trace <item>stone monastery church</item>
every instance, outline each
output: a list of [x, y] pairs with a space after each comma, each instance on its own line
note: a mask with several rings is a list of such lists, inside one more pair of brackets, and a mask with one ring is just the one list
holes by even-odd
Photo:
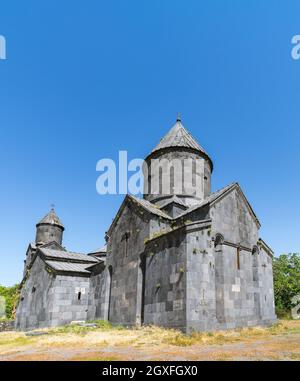
[[[272, 324], [275, 320], [272, 262], [273, 252], [259, 236], [260, 223], [238, 183], [228, 185], [216, 192], [211, 193], [212, 160], [182, 125], [178, 117], [176, 123], [145, 160], [149, 170], [145, 182], [157, 183], [161, 181], [162, 171], [158, 175], [150, 172], [152, 159], [162, 158], [183, 160], [187, 158], [201, 160], [203, 171], [192, 174], [201, 180], [203, 185], [195, 197], [188, 193], [175, 194], [173, 185], [169, 194], [147, 192], [142, 199], [130, 195], [126, 196], [105, 236], [107, 246], [86, 255], [68, 251], [62, 245], [64, 227], [53, 209], [36, 225], [36, 239], [27, 249], [19, 302], [16, 315], [16, 327], [21, 330], [62, 325], [75, 321], [102, 319], [127, 326], [149, 324], [180, 329], [185, 332], [203, 331]], [[190, 187], [182, 176], [184, 189]]]

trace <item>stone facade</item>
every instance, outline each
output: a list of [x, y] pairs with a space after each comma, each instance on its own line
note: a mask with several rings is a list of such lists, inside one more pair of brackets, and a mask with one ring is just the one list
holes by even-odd
[[[88, 278], [79, 276], [56, 275], [46, 270], [43, 261], [39, 258], [37, 258], [31, 269], [31, 275], [22, 290], [21, 297], [17, 314], [17, 328], [24, 329], [28, 327], [44, 327], [62, 325], [77, 320], [87, 320], [89, 288], [90, 283]], [[80, 300], [78, 300], [78, 289], [82, 290]]]
[[[16, 327], [20, 329], [61, 325], [77, 320], [105, 319], [115, 324], [131, 325], [150, 324], [180, 329], [185, 332], [203, 331], [272, 324], [275, 320], [272, 263], [273, 252], [259, 236], [260, 223], [239, 185], [233, 183], [216, 192], [211, 192], [212, 161], [204, 150], [182, 126], [181, 121], [177, 120], [176, 124], [146, 159], [144, 170], [146, 191], [143, 200], [127, 194], [106, 235], [107, 246], [87, 255], [67, 252], [61, 245], [64, 228], [53, 210], [37, 225], [36, 243], [28, 245], [21, 291], [21, 298], [17, 311]], [[174, 180], [180, 171], [180, 167], [173, 167], [173, 173], [168, 163], [175, 159], [179, 162], [188, 159], [200, 161], [202, 170], [190, 168], [180, 179], [183, 191], [179, 193]], [[166, 176], [170, 176], [170, 192], [162, 192], [161, 181]], [[153, 159], [163, 159], [160, 171], [153, 171]], [[199, 181], [200, 190], [195, 194], [191, 193], [195, 179]]]

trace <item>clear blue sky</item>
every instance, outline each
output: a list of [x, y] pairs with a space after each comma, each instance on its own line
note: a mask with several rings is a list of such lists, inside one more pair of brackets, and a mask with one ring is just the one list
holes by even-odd
[[261, 235], [278, 254], [285, 252], [300, 252], [299, 156], [300, 62], [291, 59], [291, 37], [300, 33], [300, 1], [255, 0], [247, 1], [151, 0], [61, 1], [47, 0], [1, 1], [0, 18], [0, 34], [7, 38], [7, 61], [0, 60], [0, 166], [1, 174], [0, 203], [1, 219], [0, 284], [11, 285], [21, 280], [23, 261], [28, 243], [34, 239], [36, 222], [48, 212], [51, 203], [55, 203], [57, 212], [66, 227], [63, 244], [71, 250], [85, 253], [104, 244], [103, 237], [124, 196], [99, 196], [96, 192], [96, 162], [103, 157], [116, 158], [119, 149], [129, 150], [129, 158], [144, 157], [174, 123], [178, 111], [182, 113], [183, 123], [214, 160], [213, 191], [233, 181], [239, 182], [262, 223]]

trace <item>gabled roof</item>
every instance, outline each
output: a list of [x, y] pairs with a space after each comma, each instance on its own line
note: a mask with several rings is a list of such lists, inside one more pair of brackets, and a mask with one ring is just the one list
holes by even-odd
[[76, 273], [91, 274], [89, 273], [91, 272], [86, 269], [92, 264], [82, 263], [77, 263], [63, 262], [46, 260], [45, 263], [53, 269], [59, 272], [70, 272]]
[[35, 243], [33, 242], [32, 241], [29, 245], [29, 246], [32, 250], [36, 250], [36, 248], [37, 248]]
[[167, 219], [171, 219], [171, 217], [167, 214], [160, 210], [159, 207], [152, 203], [144, 199], [140, 199], [131, 195], [128, 195], [128, 196], [132, 201], [151, 213], [156, 215]]
[[40, 248], [48, 248], [52, 250], [57, 250], [66, 251], [66, 249], [57, 242], [56, 241], [52, 241], [45, 244], [40, 245], [42, 246], [37, 246]]
[[27, 248], [26, 252], [26, 256], [27, 256], [29, 251], [32, 250], [30, 251], [35, 252], [37, 248], [35, 244], [36, 243], [30, 243]]
[[274, 252], [267, 244], [262, 238], [259, 238], [258, 243], [258, 245], [261, 245], [266, 251], [269, 255], [273, 257], [274, 253]]
[[109, 229], [109, 232], [117, 222], [121, 215], [124, 208], [126, 204], [130, 201], [152, 214], [156, 215], [170, 221], [179, 219], [189, 214], [194, 211], [203, 207], [208, 204], [212, 205], [220, 200], [231, 192], [235, 189], [237, 190], [245, 202], [250, 214], [252, 215], [257, 225], [260, 226], [260, 223], [250, 204], [247, 199], [238, 183], [233, 183], [213, 193], [206, 198], [200, 203], [193, 206], [184, 211], [180, 214], [174, 218], [165, 213], [164, 211], [159, 209], [159, 207], [144, 199], [140, 199], [135, 197], [127, 194], [118, 212]]
[[169, 227], [160, 231], [158, 235], [154, 232], [149, 238], [145, 240], [145, 244], [149, 244], [151, 242], [162, 239], [164, 237], [170, 234], [174, 234], [176, 235], [181, 230], [185, 228], [186, 232], [195, 230], [196, 229], [198, 230], [199, 226], [201, 229], [206, 228], [210, 228], [211, 226], [212, 221], [211, 219], [207, 219], [207, 220], [196, 221], [194, 222], [190, 222], [180, 225], [176, 227]]
[[217, 191], [212, 193], [207, 197], [200, 203], [193, 206], [181, 214], [180, 216], [187, 214], [210, 203], [211, 203], [216, 200], [220, 197], [224, 195], [228, 191], [232, 190], [235, 186], [238, 183], [232, 183], [221, 189]]
[[19, 288], [21, 288], [28, 277], [29, 271], [32, 267], [37, 257], [38, 257], [48, 266], [55, 271], [60, 272], [82, 274], [82, 276], [91, 274], [91, 271], [88, 271], [88, 268], [99, 263], [104, 262], [102, 259], [98, 259], [95, 257], [77, 253], [71, 252], [64, 250], [56, 250], [42, 247], [38, 247], [29, 265], [21, 283]]
[[134, 204], [150, 213], [162, 218], [164, 218], [168, 220], [172, 220], [172, 217], [162, 211], [156, 206], [147, 200], [138, 198], [132, 195], [127, 194], [124, 199], [119, 209], [108, 230], [108, 234], [117, 222], [122, 214], [123, 211], [128, 202], [132, 202]]
[[51, 225], [55, 225], [60, 227], [64, 229], [64, 227], [56, 213], [54, 209], [52, 208], [48, 214], [39, 222], [38, 222], [36, 226], [47, 224]]
[[103, 258], [99, 258], [99, 262], [94, 264], [90, 264], [85, 268], [88, 270], [92, 272], [96, 267], [101, 265], [105, 265], [107, 260], [106, 259], [104, 256]]
[[99, 261], [95, 257], [89, 256], [82, 254], [71, 252], [66, 251], [49, 249], [45, 248], [39, 248], [39, 252], [47, 259], [52, 260], [50, 259], [66, 260], [72, 262], [96, 263]]
[[108, 253], [107, 252], [107, 246], [104, 246], [100, 248], [93, 251], [87, 254], [89, 255], [104, 254]]
[[182, 124], [179, 116], [175, 124], [169, 131], [160, 141], [157, 145], [151, 152], [151, 154], [160, 150], [168, 148], [187, 148], [195, 150], [206, 156], [209, 160], [212, 168], [213, 164], [207, 153], [206, 153], [204, 149], [185, 128]]
[[260, 226], [260, 223], [249, 202], [247, 199], [238, 183], [233, 183], [213, 193], [202, 201], [201, 203], [192, 207], [185, 211], [177, 217], [175, 218], [179, 218], [188, 214], [204, 206], [209, 204], [212, 205], [227, 195], [232, 191], [236, 189], [244, 200], [248, 209], [250, 213], [253, 217], [258, 226]]

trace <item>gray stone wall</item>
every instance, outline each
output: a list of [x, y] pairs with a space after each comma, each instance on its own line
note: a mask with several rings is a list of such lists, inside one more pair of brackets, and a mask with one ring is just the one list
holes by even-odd
[[148, 245], [147, 251], [145, 277], [144, 324], [153, 324], [161, 326], [177, 328], [184, 330], [186, 323], [186, 289], [187, 285], [186, 280], [186, 237], [184, 231], [178, 231], [156, 239]]
[[211, 239], [211, 228], [210, 224], [199, 224], [189, 228], [192, 232], [187, 232], [187, 287], [186, 291], [187, 297], [187, 317], [186, 332], [194, 331], [213, 330], [216, 326], [216, 300], [215, 277], [215, 254]]
[[[210, 213], [213, 223], [213, 237], [220, 233], [224, 238], [224, 243], [215, 247], [216, 289], [216, 314], [219, 328], [233, 328], [243, 326], [251, 326], [257, 324], [261, 324], [275, 319], [273, 288], [273, 279], [271, 262], [271, 258], [265, 253], [255, 254], [253, 251], [257, 244], [258, 240], [258, 231], [259, 227], [256, 223], [241, 195], [235, 190], [211, 207]], [[262, 261], [270, 264], [262, 270]], [[239, 250], [239, 259], [238, 256], [238, 245], [242, 246]]]
[[[57, 275], [46, 270], [44, 262], [37, 256], [30, 271], [30, 274], [21, 291], [20, 299], [16, 315], [16, 328], [24, 330], [28, 329], [62, 325], [67, 324], [74, 320], [87, 320], [89, 287], [89, 278], [77, 276]], [[78, 292], [82, 293], [78, 301]]]
[[223, 235], [224, 239], [234, 243], [243, 245], [250, 248], [257, 244], [258, 238], [258, 231], [259, 227], [255, 222], [246, 205], [245, 202], [237, 191], [238, 190], [234, 190], [221, 200], [211, 206], [210, 215], [213, 220], [213, 229], [215, 234], [219, 233]]
[[[86, 321], [87, 319], [89, 292], [89, 278], [79, 276], [57, 275], [53, 286], [50, 291], [50, 294], [53, 294], [53, 304], [50, 316], [51, 319], [50, 326], [55, 326], [67, 324], [72, 321], [81, 320]], [[78, 294], [80, 291], [80, 299], [79, 301]]]
[[150, 225], [150, 215], [131, 203], [128, 203], [112, 232], [108, 243], [107, 260], [107, 268], [113, 269], [107, 286], [110, 291], [108, 296], [109, 300], [109, 310], [108, 317], [111, 322], [127, 325], [133, 325], [139, 322], [141, 313], [141, 307], [140, 302], [142, 291], [142, 283], [138, 281], [139, 273], [140, 256], [144, 251], [145, 240], [149, 237]]
[[205, 220], [209, 220], [210, 218], [210, 210], [209, 205], [206, 205], [202, 207], [202, 208], [194, 210], [183, 217], [179, 217], [178, 220], [181, 220], [186, 223], [193, 222], [195, 222]]
[[100, 319], [103, 320], [107, 319], [108, 300], [106, 299], [108, 276], [107, 268], [105, 268], [105, 265], [101, 264], [96, 267], [100, 266], [99, 270], [92, 274], [90, 278], [90, 288], [88, 306], [87, 319], [90, 320]]
[[258, 256], [258, 265], [259, 271], [258, 269], [259, 276], [258, 285], [260, 298], [261, 312], [261, 319], [267, 321], [276, 319], [275, 312], [274, 291], [273, 278], [273, 274], [272, 259], [263, 248], [260, 248]]
[[47, 327], [51, 321], [50, 312], [53, 306], [53, 300], [54, 296], [51, 291], [55, 281], [52, 275], [45, 271], [44, 262], [38, 257], [37, 257], [30, 271], [30, 275], [21, 290], [19, 302], [16, 313], [16, 328], [22, 330], [39, 327]]
[[237, 248], [226, 245], [222, 245], [222, 248], [216, 255], [219, 261], [222, 256], [222, 267], [216, 279], [218, 289], [221, 293], [217, 300], [217, 302], [222, 304], [223, 310], [219, 308], [218, 322], [220, 323], [220, 327], [229, 328], [233, 328], [241, 326], [254, 325], [257, 321], [257, 316], [255, 316], [253, 285], [252, 252], [240, 250], [240, 268], [238, 268], [237, 261]]

